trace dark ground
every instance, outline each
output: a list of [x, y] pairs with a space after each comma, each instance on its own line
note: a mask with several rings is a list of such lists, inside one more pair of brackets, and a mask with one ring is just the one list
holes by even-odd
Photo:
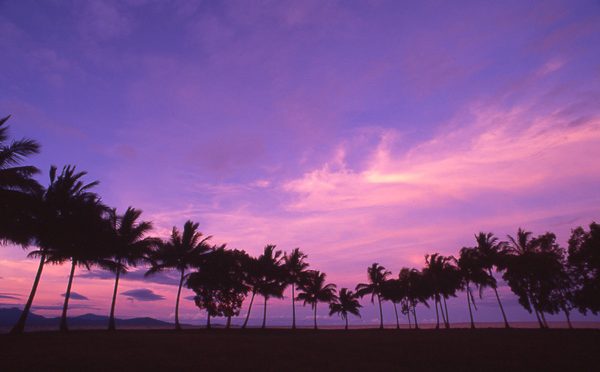
[[317, 332], [306, 330], [218, 330], [160, 331], [131, 330], [112, 333], [104, 331], [72, 331], [67, 334], [52, 332], [34, 332], [18, 336], [0, 335], [0, 371], [31, 370], [79, 370], [86, 371], [143, 370], [250, 370], [257, 371], [328, 370], [346, 371], [351, 370], [388, 371], [405, 370], [435, 370], [439, 371], [460, 370], [539, 370], [600, 371], [600, 330], [586, 330], [479, 329], [474, 331], [465, 329], [412, 331], [408, 330], [354, 330], [346, 332], [342, 330], [321, 330]]

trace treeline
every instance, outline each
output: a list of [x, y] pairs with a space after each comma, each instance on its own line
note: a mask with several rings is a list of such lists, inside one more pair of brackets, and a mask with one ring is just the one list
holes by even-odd
[[335, 284], [327, 283], [326, 274], [309, 268], [306, 255], [297, 248], [288, 253], [277, 250], [274, 245], [267, 245], [261, 255], [253, 257], [244, 251], [210, 244], [210, 237], [202, 234], [197, 223], [188, 220], [181, 231], [174, 227], [169, 239], [151, 238], [152, 223], [141, 219], [141, 211], [131, 207], [121, 214], [106, 205], [94, 191], [98, 181], [85, 183], [86, 172], [77, 172], [74, 166], [50, 167], [48, 186], [41, 186], [33, 177], [40, 170], [23, 164], [26, 158], [39, 152], [39, 143], [28, 139], [9, 141], [5, 117], [0, 123], [0, 240], [31, 248], [29, 256], [40, 260], [29, 298], [12, 333], [23, 332], [45, 264], [70, 264], [70, 272], [65, 293], [60, 329], [67, 331], [67, 313], [76, 268], [90, 269], [93, 265], [114, 272], [115, 278], [108, 329], [115, 330], [115, 310], [119, 280], [130, 268], [142, 265], [149, 267], [146, 276], [167, 270], [175, 270], [179, 275], [175, 309], [175, 327], [180, 330], [179, 305], [183, 285], [195, 292], [195, 305], [207, 313], [207, 327], [213, 317], [225, 317], [229, 328], [232, 318], [239, 315], [244, 301], [249, 298], [248, 310], [242, 328], [246, 327], [256, 294], [264, 299], [262, 328], [266, 327], [268, 301], [273, 298], [283, 298], [286, 288], [291, 288], [292, 327], [296, 328], [295, 301], [311, 306], [317, 329], [317, 305], [322, 302], [329, 307], [330, 315], [340, 315], [348, 328], [348, 315], [361, 316], [359, 298], [370, 296], [371, 302], [378, 301], [381, 329], [383, 325], [382, 301], [393, 302], [398, 329], [400, 324], [399, 312], [407, 317], [410, 328], [418, 328], [417, 306], [435, 306], [437, 329], [441, 323], [447, 328], [451, 327], [446, 299], [465, 293], [472, 328], [475, 327], [473, 312], [484, 289], [490, 288], [494, 291], [506, 328], [509, 324], [498, 293], [494, 272], [500, 274], [526, 310], [535, 314], [541, 328], [548, 327], [544, 314], [564, 313], [570, 326], [570, 313], [575, 309], [583, 313], [600, 311], [600, 225], [592, 223], [587, 231], [580, 227], [573, 230], [566, 250], [557, 244], [555, 234], [547, 233], [535, 237], [520, 228], [516, 236], [502, 242], [491, 233], [478, 233], [475, 247], [463, 247], [457, 256], [427, 255], [423, 269], [402, 268], [396, 278], [377, 262], [368, 268], [368, 282], [357, 285], [355, 289], [341, 288], [338, 292]]

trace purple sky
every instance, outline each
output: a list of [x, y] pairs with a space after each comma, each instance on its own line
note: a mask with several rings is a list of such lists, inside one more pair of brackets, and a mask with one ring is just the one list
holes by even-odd
[[[340, 286], [352, 287], [366, 278], [366, 266], [378, 261], [396, 274], [402, 266], [422, 267], [425, 253], [455, 254], [463, 246], [474, 244], [473, 233], [490, 230], [503, 238], [521, 226], [537, 234], [552, 230], [564, 245], [572, 227], [599, 220], [600, 210], [600, 5], [597, 1], [504, 1], [500, 2], [388, 1], [54, 1], [0, 0], [0, 115], [11, 114], [12, 135], [39, 139], [44, 149], [31, 161], [44, 170], [43, 184], [50, 165], [74, 164], [102, 182], [98, 190], [106, 203], [123, 210], [130, 205], [144, 210], [144, 217], [155, 222], [157, 236], [166, 237], [170, 228], [193, 218], [215, 241], [256, 254], [269, 242], [287, 251], [298, 246], [309, 255], [309, 262]], [[117, 316], [146, 315], [164, 319], [172, 318], [175, 290], [166, 278], [143, 282], [138, 272], [123, 281]], [[18, 246], [0, 249], [0, 302], [20, 305], [30, 288], [36, 266]], [[107, 312], [113, 282], [79, 271], [72, 289], [86, 299], [75, 300], [72, 313]], [[61, 303], [68, 272], [67, 266], [45, 270], [35, 304], [42, 314], [58, 314], [53, 308]], [[535, 319], [521, 309], [507, 287], [500, 288], [511, 319], [527, 321]], [[501, 320], [491, 294], [486, 292], [476, 318], [483, 321]], [[466, 299], [462, 295], [450, 303], [451, 321], [467, 320]], [[289, 300], [274, 302], [270, 315], [283, 320], [290, 316]], [[186, 300], [182, 317], [186, 321], [205, 317]], [[373, 322], [377, 312], [366, 302], [362, 323]], [[434, 312], [421, 309], [420, 319], [431, 320]], [[391, 323], [393, 313], [388, 305], [385, 320]], [[306, 308], [299, 315], [311, 317]]]

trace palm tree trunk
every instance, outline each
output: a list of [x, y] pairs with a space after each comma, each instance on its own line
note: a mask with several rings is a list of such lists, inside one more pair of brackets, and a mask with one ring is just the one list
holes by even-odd
[[[510, 328], [510, 326], [507, 320], [507, 318], [502, 304], [495, 284], [492, 287], [493, 289], [502, 314], [505, 325], [505, 328]], [[488, 272], [491, 277], [493, 277], [491, 269], [488, 269]]]
[[573, 327], [570, 318], [570, 314], [567, 308], [565, 307], [563, 307], [563, 310], [565, 314], [567, 321], [569, 329], [573, 329]]
[[537, 308], [533, 302], [531, 302], [533, 309], [533, 310], [535, 314], [539, 325], [542, 329], [544, 328], [544, 324], [542, 322], [538, 311]]
[[[111, 308], [109, 318], [109, 322], [108, 329], [109, 331], [113, 331], [116, 329], [115, 324], [115, 308], [118, 289], [118, 285], [120, 276], [120, 269], [117, 269], [116, 277], [115, 282], [112, 300]], [[120, 259], [118, 263], [120, 267]]]
[[546, 322], [545, 316], [543, 311], [540, 311], [540, 313], [542, 320], [544, 324], [544, 328], [549, 328], [548, 325], [547, 320]]
[[296, 323], [295, 319], [296, 315], [295, 310], [295, 298], [294, 289], [295, 285], [296, 284], [292, 283], [292, 304], [293, 320], [292, 329], [296, 329]]
[[67, 288], [66, 290], [64, 303], [61, 318], [60, 327], [60, 331], [68, 331], [67, 318], [68, 303], [69, 301], [71, 290], [76, 264], [76, 260], [72, 259], [72, 264]]
[[345, 320], [345, 330], [348, 330], [348, 318], [347, 314], [344, 318]]
[[242, 326], [242, 329], [245, 329], [247, 325], [249, 318], [253, 302], [256, 293], [254, 290], [252, 293], [251, 299], [246, 317], [244, 322]]
[[25, 327], [26, 321], [30, 311], [34, 297], [38, 287], [46, 257], [45, 253], [41, 253], [40, 262], [38, 268], [33, 284], [31, 291], [26, 304], [23, 310], [20, 315], [19, 319], [10, 332], [10, 334], [19, 334], [23, 332]]
[[438, 295], [436, 292], [435, 297], [435, 301], [436, 319], [436, 329], [439, 329], [439, 318], [438, 305], [439, 297], [438, 299]]
[[412, 329], [412, 327], [410, 315], [410, 308], [409, 308], [407, 313], [407, 317], [408, 321], [409, 329]]
[[263, 316], [263, 320], [262, 327], [260, 328], [264, 329], [266, 328], [266, 324], [267, 310], [267, 300], [268, 300], [266, 296], [265, 297], [264, 303]]
[[211, 321], [210, 323], [211, 317], [209, 312], [207, 315], [207, 323], [206, 327], [207, 329], [211, 329]]
[[182, 329], [179, 322], [179, 306], [180, 298], [184, 276], [184, 270], [181, 270], [181, 275], [178, 290], [176, 299], [175, 316], [175, 328], [176, 330], [180, 330]]
[[448, 330], [450, 328], [449, 317], [447, 305], [446, 299], [447, 298], [443, 297], [444, 306], [446, 315], [445, 318], [445, 326]]
[[413, 314], [415, 325], [415, 329], [419, 329], [416, 313], [416, 306], [413, 305]]
[[228, 316], [227, 318], [226, 329], [230, 329], [231, 327], [231, 316]]
[[397, 309], [396, 303], [394, 301], [393, 304], [396, 318], [397, 328], [398, 329], [400, 329], [399, 322], [398, 314]]
[[471, 305], [470, 290], [468, 283], [467, 284], [467, 290], [466, 295], [467, 293], [468, 307], [471, 325], [471, 329], [475, 329], [475, 326], [472, 311]]
[[319, 329], [317, 327], [317, 303], [315, 303], [314, 308], [314, 330], [315, 330]]
[[378, 328], [382, 329], [384, 328], [383, 324], [383, 320], [382, 305], [381, 300], [379, 294], [377, 296], [379, 305], [380, 319], [380, 327]]

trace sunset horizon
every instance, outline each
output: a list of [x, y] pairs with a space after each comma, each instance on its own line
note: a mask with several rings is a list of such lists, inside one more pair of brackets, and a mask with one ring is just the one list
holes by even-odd
[[[92, 314], [120, 319], [149, 317], [172, 324], [226, 326], [270, 327], [341, 328], [413, 327], [416, 321], [425, 328], [514, 327], [599, 328], [595, 250], [600, 210], [600, 4], [593, 0], [561, 1], [252, 1], [138, 0], [58, 1], [0, 1], [0, 132], [0, 214], [0, 247], [0, 311], [28, 306], [25, 312], [51, 318]], [[61, 197], [60, 188], [72, 179], [94, 185]], [[357, 300], [359, 316], [341, 312], [341, 288], [349, 300]], [[141, 228], [139, 247], [126, 241], [126, 221]], [[10, 146], [22, 139], [36, 142], [12, 157]], [[12, 183], [11, 167], [35, 167], [18, 174], [26, 181]], [[296, 247], [298, 273], [288, 268]], [[538, 277], [531, 279], [520, 265], [529, 265]], [[408, 294], [421, 282], [420, 294]], [[169, 255], [179, 248], [179, 262]], [[126, 253], [127, 244], [140, 251]]]

